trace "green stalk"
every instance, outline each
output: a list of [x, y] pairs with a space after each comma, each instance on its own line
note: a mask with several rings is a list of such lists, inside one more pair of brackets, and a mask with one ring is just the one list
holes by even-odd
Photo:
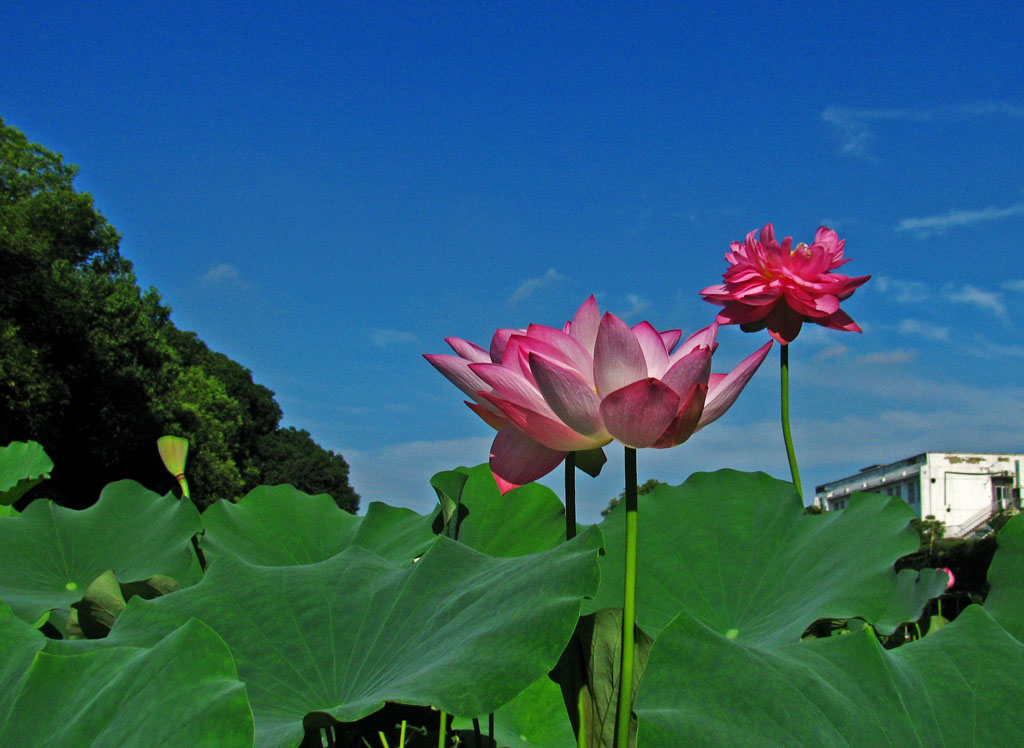
[[626, 544], [620, 674], [619, 694], [616, 727], [615, 748], [628, 748], [631, 716], [634, 655], [635, 643], [634, 639], [637, 559], [637, 536], [638, 514], [636, 449], [626, 446], [625, 454]]
[[569, 452], [566, 457], [564, 462], [565, 466], [565, 476], [564, 480], [565, 486], [566, 530], [566, 540], [570, 540], [576, 536], [576, 507], [575, 484], [575, 452]]
[[445, 748], [446, 736], [446, 727], [447, 715], [445, 711], [440, 711], [439, 733], [438, 748]]
[[780, 348], [781, 386], [781, 417], [783, 434], [793, 483], [798, 493], [803, 501], [803, 492], [790, 429], [789, 410], [789, 359], [788, 344], [783, 344]]
[[586, 721], [586, 686], [581, 686], [577, 698], [577, 706], [579, 727], [577, 733], [577, 748], [588, 748], [588, 727]]

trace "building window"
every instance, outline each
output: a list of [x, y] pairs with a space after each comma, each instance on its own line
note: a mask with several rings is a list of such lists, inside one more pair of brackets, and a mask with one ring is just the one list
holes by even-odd
[[994, 502], [1001, 508], [1006, 508], [1012, 506], [1013, 502], [1013, 479], [1008, 476], [994, 476], [992, 480]]

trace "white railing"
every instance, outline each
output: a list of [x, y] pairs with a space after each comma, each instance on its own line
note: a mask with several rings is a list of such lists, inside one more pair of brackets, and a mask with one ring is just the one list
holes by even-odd
[[991, 505], [984, 508], [958, 525], [948, 526], [946, 535], [960, 537], [965, 537], [984, 524], [1002, 510], [998, 505], [994, 506]]

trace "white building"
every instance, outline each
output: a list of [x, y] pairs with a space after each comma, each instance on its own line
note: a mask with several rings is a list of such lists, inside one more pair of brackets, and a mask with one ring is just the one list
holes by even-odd
[[922, 518], [932, 517], [946, 524], [946, 536], [964, 537], [983, 526], [992, 515], [1001, 509], [1021, 509], [1021, 470], [1024, 454], [959, 453], [927, 452], [886, 465], [876, 465], [865, 468], [855, 475], [816, 486], [815, 504], [827, 510], [844, 509], [851, 493], [858, 492], [882, 493], [900, 497]]

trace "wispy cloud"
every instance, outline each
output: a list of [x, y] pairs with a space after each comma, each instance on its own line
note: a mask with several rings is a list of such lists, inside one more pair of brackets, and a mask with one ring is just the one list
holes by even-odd
[[1017, 280], [1007, 281], [1001, 284], [1001, 287], [1006, 290], [1018, 292], [1024, 292], [1024, 279], [1019, 279]]
[[971, 102], [963, 105], [928, 108], [898, 108], [878, 109], [829, 106], [822, 113], [822, 119], [832, 127], [835, 136], [840, 144], [840, 152], [855, 158], [872, 159], [870, 146], [875, 137], [874, 125], [886, 122], [909, 121], [937, 121], [960, 120], [991, 116], [1024, 118], [1024, 104], [1004, 101]]
[[369, 449], [337, 449], [349, 464], [351, 484], [361, 496], [361, 508], [364, 513], [370, 501], [384, 501], [393, 505], [403, 505], [425, 514], [433, 510], [438, 500], [429, 483], [430, 477], [436, 473], [462, 465], [471, 466], [486, 461], [493, 437], [482, 436], [447, 440], [406, 442]]
[[522, 281], [512, 294], [509, 300], [509, 304], [516, 304], [530, 297], [535, 291], [565, 278], [553, 268], [549, 268], [544, 275], [534, 278], [529, 278]]
[[225, 263], [220, 263], [210, 269], [200, 277], [200, 284], [209, 285], [232, 286], [238, 288], [247, 288], [251, 285], [244, 280], [235, 266]]
[[885, 294], [889, 294], [890, 299], [898, 303], [916, 303], [926, 301], [932, 296], [928, 286], [924, 283], [919, 281], [907, 281], [884, 276], [877, 276], [868, 287]]
[[371, 340], [374, 345], [378, 347], [384, 347], [395, 344], [405, 344], [418, 342], [418, 338], [413, 333], [406, 331], [391, 329], [376, 329], [371, 332]]
[[834, 128], [834, 133], [840, 144], [840, 153], [859, 158], [871, 158], [869, 146], [875, 136], [870, 123], [882, 121], [917, 120], [928, 120], [932, 115], [926, 110], [908, 108], [876, 109], [850, 108], [831, 106], [822, 111], [822, 119]]
[[968, 226], [983, 222], [997, 220], [1013, 216], [1024, 214], [1024, 202], [1004, 207], [989, 206], [981, 209], [951, 209], [945, 214], [916, 218], [907, 218], [900, 221], [896, 228], [897, 231], [910, 231], [923, 238], [938, 234], [943, 234], [951, 228]]
[[856, 363], [863, 365], [874, 366], [882, 365], [883, 366], [900, 365], [914, 360], [917, 355], [915, 351], [900, 349], [890, 351], [873, 353], [860, 356], [856, 359]]
[[[794, 439], [798, 447], [806, 500], [811, 498], [815, 485], [855, 473], [860, 466], [897, 460], [926, 450], [1001, 451], [1017, 448], [1024, 411], [1024, 390], [1020, 387], [982, 387], [966, 382], [955, 383], [922, 378], [914, 367], [890, 367], [882, 377], [874, 366], [850, 367], [847, 360], [837, 356], [826, 362], [796, 369], [801, 386], [808, 389], [794, 426]], [[780, 429], [772, 408], [756, 409], [756, 392], [744, 392], [737, 406], [713, 425], [700, 431], [680, 449], [643, 451], [643, 475], [678, 485], [693, 472], [727, 467], [742, 470], [762, 470], [788, 481], [789, 476]], [[352, 485], [361, 495], [363, 512], [374, 499], [428, 513], [436, 507], [436, 497], [429, 486], [430, 475], [460, 465], [473, 465], [486, 461], [493, 434], [435, 441], [415, 441], [359, 450], [331, 445], [350, 464]], [[598, 478], [582, 483], [576, 500], [581, 522], [600, 522], [600, 511], [621, 489], [623, 461], [621, 448], [607, 448], [608, 463]], [[540, 480], [561, 495], [562, 472], [557, 470]], [[822, 408], [815, 392], [827, 398], [843, 394], [835, 407]], [[852, 398], [868, 394], [873, 405], [857, 404]], [[749, 387], [758, 387], [757, 377]]]
[[844, 356], [848, 350], [847, 346], [840, 344], [834, 344], [836, 345], [831, 345], [818, 352], [814, 357], [814, 361], [823, 361]]
[[903, 319], [898, 324], [897, 328], [899, 333], [904, 335], [921, 337], [932, 341], [941, 342], [945, 342], [949, 340], [949, 328], [931, 324], [914, 319]]
[[635, 317], [643, 313], [650, 305], [648, 301], [638, 294], [626, 294], [626, 300], [631, 306], [622, 312], [619, 316], [624, 319]]
[[982, 358], [989, 359], [1002, 359], [1007, 357], [1016, 358], [1024, 358], [1024, 345], [1002, 342], [997, 342], [984, 337], [979, 337], [974, 343], [972, 350], [975, 354]]
[[942, 294], [945, 299], [952, 302], [970, 305], [991, 312], [1001, 318], [1005, 318], [1007, 310], [998, 292], [982, 290], [968, 283], [959, 288], [949, 285], [943, 287]]

